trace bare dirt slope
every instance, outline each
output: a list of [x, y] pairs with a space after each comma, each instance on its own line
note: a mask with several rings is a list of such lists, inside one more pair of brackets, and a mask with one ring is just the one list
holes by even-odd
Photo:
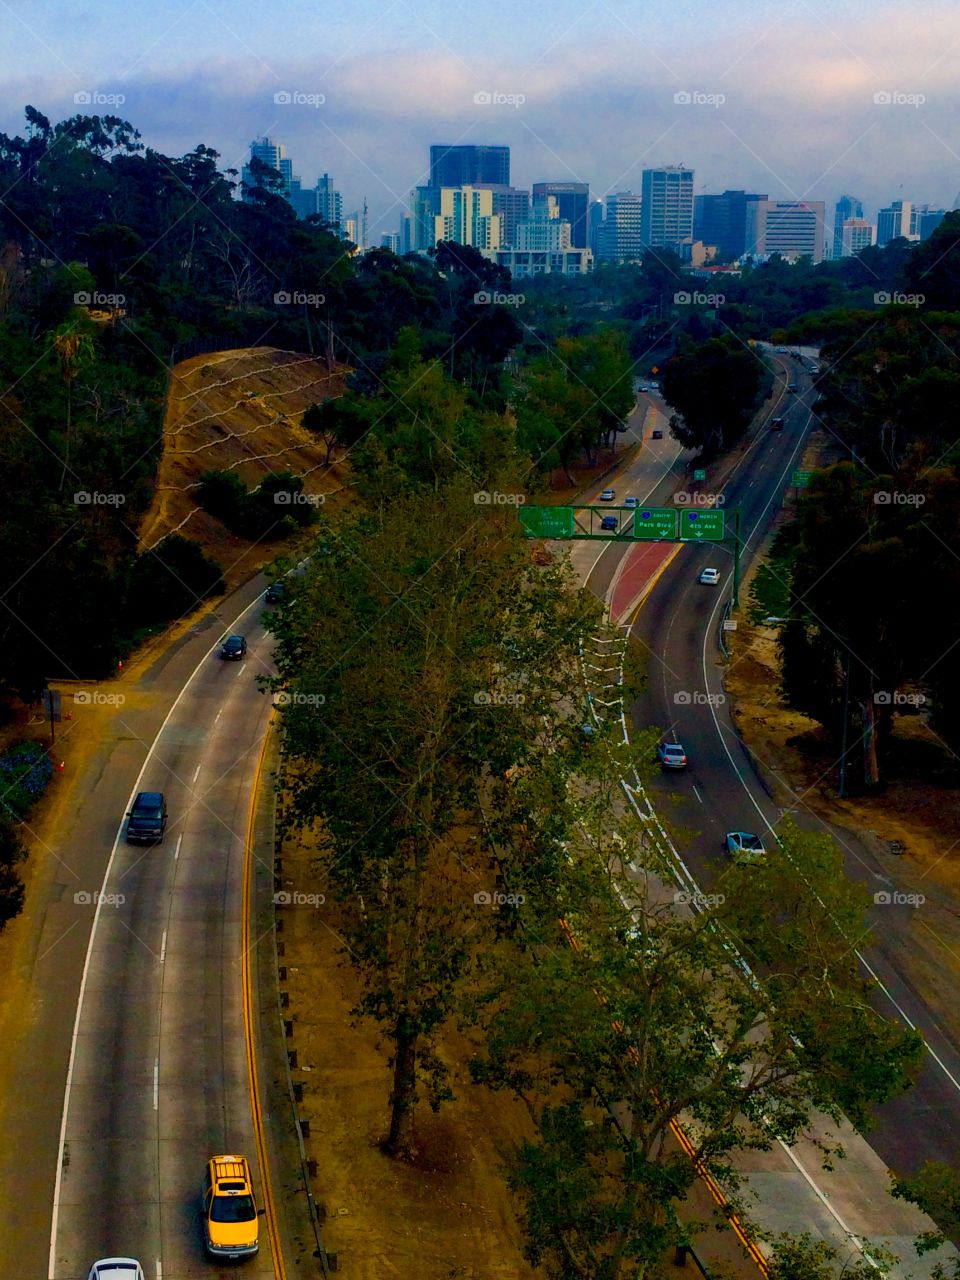
[[176, 365], [170, 379], [163, 432], [163, 449], [155, 496], [140, 528], [141, 549], [149, 549], [174, 530], [194, 539], [222, 566], [229, 585], [241, 580], [272, 553], [271, 547], [257, 547], [228, 533], [219, 522], [200, 509], [196, 498], [201, 475], [211, 469], [235, 471], [251, 489], [271, 472], [290, 471], [303, 477], [305, 493], [326, 496], [343, 491], [344, 466], [335, 456], [327, 467], [322, 445], [299, 424], [303, 412], [311, 404], [343, 393], [347, 370], [341, 367], [329, 372], [322, 358], [266, 347], [203, 354]]

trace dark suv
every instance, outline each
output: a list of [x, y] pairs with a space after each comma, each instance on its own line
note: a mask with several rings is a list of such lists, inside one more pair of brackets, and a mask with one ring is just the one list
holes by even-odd
[[128, 843], [162, 843], [167, 821], [167, 812], [163, 794], [158, 792], [139, 792], [128, 816], [126, 839]]
[[783, 430], [784, 425], [784, 421], [783, 417], [775, 417], [771, 419], [770, 425], [770, 429], [776, 431]]
[[222, 659], [231, 660], [240, 660], [247, 654], [247, 643], [245, 637], [240, 635], [230, 635], [222, 642], [220, 650], [220, 655]]

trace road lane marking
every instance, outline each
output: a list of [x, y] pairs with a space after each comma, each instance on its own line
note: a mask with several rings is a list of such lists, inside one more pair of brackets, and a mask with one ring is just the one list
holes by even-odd
[[153, 1106], [155, 1111], [158, 1111], [159, 1089], [159, 1058], [155, 1058], [154, 1071], [153, 1096]]
[[703, 799], [699, 791], [694, 784], [692, 788], [697, 800], [702, 804], [704, 803]]
[[175, 849], [174, 856], [175, 861], [179, 859], [183, 836], [182, 832], [178, 837]]
[[260, 1100], [259, 1076], [253, 1016], [255, 1004], [251, 966], [252, 950], [255, 944], [251, 936], [251, 887], [253, 876], [253, 844], [258, 794], [274, 714], [272, 708], [258, 758], [249, 805], [242, 877], [241, 930], [241, 977], [243, 1022], [251, 1106], [267, 1232], [277, 1280], [286, 1280], [285, 1263], [281, 1249], [276, 1207], [273, 1196], [263, 1116]]
[[241, 666], [238, 672], [238, 676], [243, 673], [247, 664], [245, 661]]
[[222, 714], [223, 708], [219, 708], [214, 719], [214, 723], [218, 722]]
[[162, 965], [165, 961], [165, 955], [167, 936], [167, 931], [163, 930], [162, 936], [160, 954], [160, 962]]
[[197, 780], [202, 767], [199, 763], [193, 775], [192, 782], [196, 783]]
[[[48, 1280], [56, 1280], [56, 1246], [65, 1154], [66, 1130], [82, 1012], [96, 934], [106, 896], [106, 889], [116, 857], [125, 820], [121, 818], [104, 874], [95, 910], [82, 971], [70, 1048], [64, 1091], [52, 1207], [50, 1245], [48, 1260]], [[209, 654], [204, 653], [178, 694], [167, 713], [148, 751], [123, 811], [130, 809], [161, 737], [184, 695], [200, 671], [206, 667]], [[259, 595], [239, 612], [233, 622], [234, 627], [260, 601]]]

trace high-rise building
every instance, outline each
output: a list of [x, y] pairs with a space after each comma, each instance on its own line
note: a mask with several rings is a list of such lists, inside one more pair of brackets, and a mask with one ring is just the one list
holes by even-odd
[[877, 244], [882, 247], [897, 238], [911, 238], [910, 228], [912, 208], [910, 201], [897, 200], [892, 202], [890, 206], [879, 210], [877, 224]]
[[946, 216], [947, 211], [943, 209], [934, 210], [926, 209], [921, 211], [917, 224], [917, 235], [921, 241], [926, 240], [940, 224]]
[[672, 247], [691, 242], [693, 237], [694, 171], [681, 166], [667, 166], [660, 168], [643, 169], [641, 175], [641, 196], [640, 234], [643, 247]]
[[429, 186], [420, 186], [415, 188], [412, 194], [410, 211], [412, 232], [412, 248], [416, 251], [422, 251], [433, 247], [436, 243], [435, 230], [435, 218], [440, 210], [440, 189]]
[[946, 209], [932, 209], [929, 203], [919, 205], [913, 204], [911, 210], [909, 233], [912, 239], [924, 240], [929, 237], [946, 215]]
[[530, 209], [530, 195], [529, 191], [499, 184], [474, 183], [474, 190], [491, 190], [493, 197], [493, 212], [501, 218], [501, 247], [512, 247], [516, 242], [517, 227], [528, 218]]
[[498, 145], [431, 145], [430, 150], [430, 186], [434, 188], [457, 188], [482, 184], [492, 184], [510, 187], [510, 150], [508, 146]]
[[518, 226], [516, 246], [517, 250], [563, 252], [574, 247], [571, 240], [571, 225], [569, 221], [561, 217], [559, 204], [556, 197], [550, 196], [543, 200], [535, 203], [529, 219]]
[[841, 229], [840, 252], [835, 256], [844, 258], [858, 256], [863, 249], [874, 244], [876, 240], [876, 227], [862, 218], [851, 218], [845, 220]]
[[318, 181], [314, 190], [315, 202], [315, 212], [334, 230], [338, 233], [342, 222], [342, 198], [341, 193], [333, 188], [333, 182], [329, 175], [325, 173]]
[[401, 216], [399, 236], [400, 248], [398, 252], [404, 255], [412, 252], [414, 247], [413, 240], [413, 219], [411, 213], [403, 212]]
[[642, 256], [641, 221], [641, 197], [631, 192], [619, 192], [607, 196], [605, 202], [605, 216], [597, 231], [597, 259], [622, 262], [639, 260]]
[[504, 249], [489, 252], [484, 255], [509, 270], [513, 279], [517, 280], [545, 274], [561, 274], [567, 276], [590, 274], [594, 267], [594, 257], [590, 249], [571, 248], [564, 251]]
[[851, 195], [842, 195], [835, 204], [831, 257], [837, 259], [844, 255], [842, 249], [843, 228], [845, 222], [852, 219], [857, 220], [863, 220], [863, 208], [862, 203], [858, 198]]
[[[332, 180], [328, 174], [324, 174], [313, 188], [304, 188], [300, 177], [293, 173], [293, 161], [286, 156], [284, 145], [268, 137], [262, 137], [251, 143], [251, 160], [256, 159], [278, 172], [282, 180], [281, 193], [295, 210], [298, 218], [303, 219], [313, 214], [319, 214], [332, 230], [339, 232], [342, 215], [342, 196], [334, 189]], [[248, 162], [242, 169], [242, 197], [246, 202], [251, 199], [249, 189], [258, 185]]]
[[588, 212], [589, 204], [589, 184], [577, 182], [546, 181], [534, 183], [532, 189], [533, 203], [544, 202], [550, 197], [556, 198], [560, 218], [569, 222], [571, 229], [571, 242], [573, 247], [586, 248], [589, 243]]
[[440, 188], [440, 210], [434, 217], [434, 245], [442, 241], [450, 241], [484, 250], [494, 251], [501, 247], [501, 228], [500, 217], [493, 212], [493, 194], [492, 190], [465, 185], [458, 188]]
[[747, 239], [747, 204], [752, 201], [767, 200], [767, 194], [747, 193], [741, 190], [728, 190], [719, 195], [711, 194], [696, 196], [694, 202], [693, 240], [716, 248], [718, 261], [732, 261], [738, 259], [748, 250]]
[[747, 207], [748, 218], [747, 233], [748, 252], [762, 256], [778, 254], [790, 260], [809, 255], [815, 264], [823, 259], [825, 204], [821, 201], [783, 201], [765, 200], [752, 202]]
[[603, 200], [597, 199], [590, 203], [587, 216], [588, 228], [588, 242], [595, 259], [600, 257], [598, 249], [604, 218]]

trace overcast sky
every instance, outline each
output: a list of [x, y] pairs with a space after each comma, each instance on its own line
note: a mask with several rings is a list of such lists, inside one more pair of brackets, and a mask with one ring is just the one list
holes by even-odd
[[[0, 130], [20, 133], [27, 102], [57, 121], [80, 110], [123, 115], [139, 128], [147, 145], [178, 155], [202, 142], [221, 152], [223, 166], [241, 166], [253, 138], [265, 133], [283, 142], [306, 186], [327, 170], [343, 193], [345, 213], [368, 197], [371, 242], [395, 229], [412, 187], [424, 179], [430, 142], [508, 143], [514, 186], [544, 179], [586, 180], [595, 194], [638, 188], [641, 167], [681, 162], [695, 169], [697, 192], [741, 187], [777, 198], [826, 199], [829, 208], [842, 192], [863, 198], [868, 216], [896, 197], [951, 208], [960, 188], [960, 6], [947, 0], [922, 0], [913, 4], [834, 0], [719, 0], [649, 4], [580, 0], [490, 0], [477, 4], [416, 0], [144, 0], [4, 0], [0, 58]], [[75, 105], [75, 94], [90, 94], [93, 105]]]

